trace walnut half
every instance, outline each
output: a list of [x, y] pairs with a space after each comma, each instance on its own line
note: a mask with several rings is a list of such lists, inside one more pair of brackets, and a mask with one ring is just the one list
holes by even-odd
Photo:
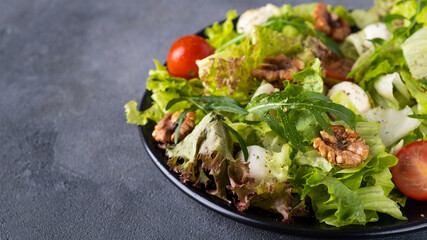
[[265, 79], [267, 81], [271, 83], [275, 88], [284, 89], [283, 81], [286, 80], [290, 80], [290, 81], [294, 80], [292, 74], [303, 70], [305, 66], [303, 61], [297, 58], [289, 58], [283, 54], [276, 56], [269, 56], [264, 58], [262, 64], [259, 64], [257, 69], [251, 70], [251, 76], [261, 81]]
[[350, 26], [347, 21], [340, 17], [334, 12], [329, 12], [325, 3], [321, 2], [317, 4], [313, 14], [313, 19], [315, 22], [315, 29], [324, 33], [328, 36], [330, 36], [333, 40], [338, 41], [343, 41], [351, 32]]
[[[181, 112], [176, 112], [174, 113], [169, 113], [165, 114], [161, 121], [159, 121], [154, 130], [152, 134], [153, 138], [158, 142], [165, 144], [172, 143], [174, 142], [175, 134], [175, 130], [178, 126], [177, 119]], [[180, 141], [186, 136], [194, 129], [195, 125], [196, 116], [194, 112], [188, 112], [185, 117], [179, 131], [178, 137], [178, 141]]]
[[367, 157], [369, 153], [369, 146], [365, 144], [364, 139], [360, 138], [360, 135], [356, 132], [348, 128], [346, 129], [340, 125], [335, 126], [330, 126], [334, 136], [329, 135], [325, 130], [320, 132], [322, 138], [318, 138], [314, 139], [313, 146], [321, 156], [327, 159], [331, 163], [339, 166], [343, 168], [349, 168], [354, 167], [358, 165], [364, 161]]

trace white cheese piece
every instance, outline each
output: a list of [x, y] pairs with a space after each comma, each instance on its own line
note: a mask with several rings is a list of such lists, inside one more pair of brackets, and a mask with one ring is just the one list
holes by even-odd
[[345, 41], [348, 41], [352, 43], [356, 49], [356, 50], [360, 56], [361, 55], [367, 51], [374, 49], [374, 47], [371, 41], [369, 41], [376, 38], [380, 38], [385, 40], [388, 41], [391, 39], [391, 34], [387, 29], [385, 24], [383, 23], [377, 23], [375, 24], [371, 24], [367, 26], [362, 30], [358, 32], [351, 34], [347, 37]]
[[[268, 181], [269, 177], [269, 170], [267, 166], [266, 167], [266, 162], [265, 160], [268, 154], [266, 149], [256, 145], [252, 145], [254, 146], [249, 146], [247, 147], [249, 155], [248, 158], [247, 162], [249, 162], [249, 171], [250, 177], [254, 178], [255, 180], [255, 185], [258, 185], [263, 179]], [[237, 156], [237, 158], [244, 159], [244, 156], [242, 151], [240, 151]]]
[[376, 23], [374, 24], [373, 24], [366, 26], [363, 30], [366, 35], [365, 42], [366, 43], [363, 44], [374, 47], [371, 41], [368, 41], [376, 38], [380, 38], [385, 40], [388, 41], [391, 39], [391, 33], [388, 31], [386, 26], [385, 23]]
[[254, 9], [249, 10], [243, 13], [239, 18], [237, 25], [237, 32], [240, 33], [250, 33], [254, 26], [259, 25], [265, 22], [271, 17], [280, 15], [280, 9], [276, 6], [270, 3], [265, 6], [260, 8]]
[[335, 85], [329, 90], [328, 95], [329, 97], [333, 95], [339, 91], [343, 91], [344, 93], [348, 95], [349, 98], [352, 103], [357, 109], [360, 115], [361, 114], [362, 114], [368, 111], [369, 111], [370, 107], [369, 99], [367, 95], [363, 89], [361, 87], [354, 83], [346, 81], [341, 82]]
[[274, 86], [273, 85], [264, 80], [259, 87], [258, 87], [253, 96], [252, 99], [259, 95], [264, 94], [264, 93], [267, 94], [271, 95], [272, 94], [275, 92], [276, 92], [280, 89], [274, 88]]

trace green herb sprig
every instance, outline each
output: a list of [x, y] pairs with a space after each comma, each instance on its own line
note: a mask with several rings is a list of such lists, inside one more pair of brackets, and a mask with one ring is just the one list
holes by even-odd
[[[270, 95], [266, 94], [262, 94], [256, 97], [244, 108], [238, 102], [231, 98], [223, 96], [185, 97], [171, 100], [167, 105], [166, 110], [171, 108], [175, 104], [179, 102], [186, 101], [192, 104], [191, 107], [182, 112], [177, 120], [178, 124], [175, 134], [177, 136], [181, 125], [186, 113], [198, 109], [202, 110], [206, 114], [213, 111], [229, 112], [242, 115], [243, 117], [252, 113], [257, 114], [260, 118], [266, 122], [269, 127], [281, 137], [286, 140], [294, 147], [300, 151], [305, 153], [305, 147], [303, 143], [303, 138], [297, 130], [295, 125], [291, 120], [291, 114], [294, 109], [306, 109], [312, 114], [322, 129], [332, 135], [326, 113], [333, 114], [348, 124], [354, 130], [356, 123], [356, 116], [352, 111], [339, 104], [334, 103], [328, 98], [318, 93], [310, 91], [304, 91], [303, 86], [289, 84], [289, 81], [285, 90]], [[238, 133], [222, 120], [223, 126], [233, 135], [235, 136], [239, 143], [246, 159], [248, 155], [247, 147], [243, 139]], [[177, 143], [177, 137], [175, 137], [175, 143]]]

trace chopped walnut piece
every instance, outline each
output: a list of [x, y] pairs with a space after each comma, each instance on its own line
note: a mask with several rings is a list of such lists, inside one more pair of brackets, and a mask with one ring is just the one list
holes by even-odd
[[314, 139], [313, 146], [321, 156], [327, 159], [331, 163], [339, 166], [343, 168], [349, 168], [354, 167], [358, 165], [364, 161], [367, 157], [369, 153], [369, 146], [365, 144], [364, 139], [360, 138], [360, 135], [356, 132], [348, 128], [346, 130], [343, 126], [340, 125], [336, 126], [330, 126], [334, 136], [329, 135], [325, 130], [320, 132], [322, 138], [318, 138]]
[[293, 59], [289, 58], [283, 54], [276, 56], [269, 56], [264, 58], [262, 63], [258, 65], [258, 69], [251, 70], [251, 75], [261, 81], [264, 79], [273, 84], [274, 87], [277, 88], [284, 89], [283, 80], [288, 80], [292, 81], [293, 79], [292, 73], [297, 73], [305, 68], [304, 62], [297, 58]]
[[329, 36], [334, 40], [339, 41], [343, 41], [351, 32], [350, 26], [347, 21], [340, 17], [334, 12], [329, 12], [325, 3], [318, 3], [314, 11], [313, 18], [315, 22], [315, 29], [324, 33]]
[[[156, 126], [152, 134], [153, 138], [158, 142], [165, 144], [172, 143], [174, 142], [175, 134], [175, 130], [178, 126], [177, 119], [181, 112], [176, 112], [174, 113], [166, 113], [162, 119]], [[185, 117], [179, 131], [178, 137], [178, 141], [180, 141], [186, 136], [194, 129], [195, 125], [196, 116], [194, 112], [188, 112]]]

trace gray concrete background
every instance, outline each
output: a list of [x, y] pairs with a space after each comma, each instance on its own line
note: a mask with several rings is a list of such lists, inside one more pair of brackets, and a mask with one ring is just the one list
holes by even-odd
[[[180, 36], [191, 34], [216, 20], [223, 19], [227, 10], [236, 8], [240, 14], [246, 9], [257, 7], [266, 3], [259, 1], [214, 1], [112, 0], [98, 1], [76, 0], [1, 0], [0, 6], [0, 239], [256, 239], [297, 239], [301, 237], [272, 233], [237, 223], [207, 209], [183, 194], [164, 177], [151, 161], [142, 146], [136, 126], [126, 125], [123, 104], [132, 99], [139, 100], [143, 94], [148, 70], [154, 67], [151, 59], [156, 58], [164, 62], [169, 46]], [[348, 8], [361, 8], [370, 6], [372, 1], [360, 0], [341, 2]], [[427, 230], [393, 237], [385, 239], [419, 239], [426, 235]], [[285, 1], [271, 1], [280, 6]], [[336, 5], [341, 1], [325, 1]], [[295, 0], [288, 3], [304, 2]]]

